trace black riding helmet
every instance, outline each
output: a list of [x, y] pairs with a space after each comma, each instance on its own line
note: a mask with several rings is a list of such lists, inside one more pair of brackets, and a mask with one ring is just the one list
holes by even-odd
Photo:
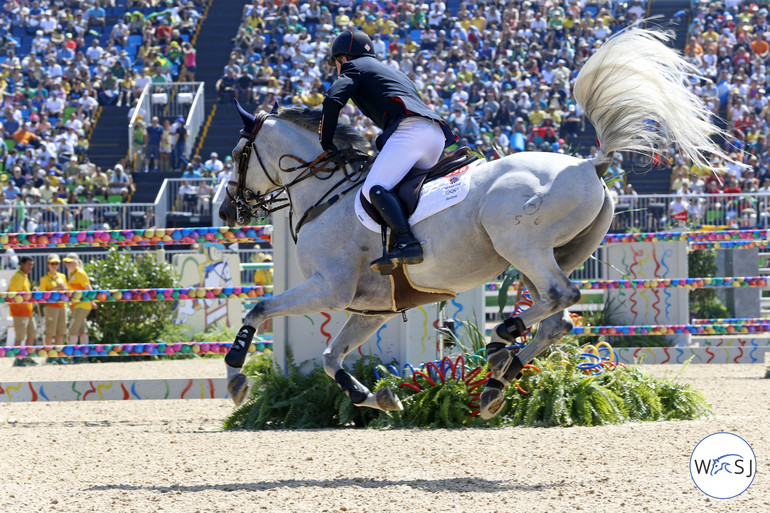
[[337, 57], [343, 55], [350, 56], [354, 58], [364, 56], [375, 56], [371, 39], [365, 32], [357, 30], [345, 30], [336, 37], [331, 48], [331, 55], [327, 62], [331, 67], [335, 67], [335, 62]]

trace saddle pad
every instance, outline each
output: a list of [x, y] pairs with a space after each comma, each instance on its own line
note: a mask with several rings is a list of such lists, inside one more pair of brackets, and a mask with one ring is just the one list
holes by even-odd
[[[427, 183], [422, 188], [417, 208], [409, 219], [409, 224], [413, 226], [423, 220], [443, 210], [459, 203], [467, 196], [470, 186], [472, 171], [478, 165], [487, 161], [480, 159], [460, 168], [445, 176]], [[365, 211], [360, 199], [360, 195], [356, 195], [355, 208], [356, 216], [365, 227], [374, 232], [380, 233], [380, 227]]]

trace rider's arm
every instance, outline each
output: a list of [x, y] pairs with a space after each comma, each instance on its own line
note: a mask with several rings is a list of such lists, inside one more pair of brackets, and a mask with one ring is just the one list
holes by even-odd
[[359, 74], [352, 62], [346, 62], [342, 64], [340, 74], [329, 89], [322, 104], [323, 110], [323, 115], [319, 129], [319, 133], [321, 144], [324, 149], [333, 146], [333, 139], [337, 124], [340, 111], [357, 90]]

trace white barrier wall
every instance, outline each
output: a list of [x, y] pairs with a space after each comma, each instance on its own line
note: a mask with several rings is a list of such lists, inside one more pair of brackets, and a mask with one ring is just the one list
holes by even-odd
[[[386, 364], [394, 360], [400, 365], [407, 363], [415, 365], [440, 357], [439, 334], [434, 326], [439, 317], [438, 304], [428, 304], [407, 311], [407, 322], [403, 322], [401, 314], [397, 315], [380, 328], [377, 333], [346, 359], [349, 364], [357, 354], [379, 356]], [[302, 364], [303, 370], [321, 364], [321, 355], [340, 329], [349, 315], [345, 312], [315, 314], [310, 316], [281, 317], [273, 320], [274, 349], [274, 361], [286, 371], [286, 345], [290, 346], [295, 364]], [[284, 210], [272, 214], [272, 220], [274, 227], [272, 239], [275, 266], [273, 272], [274, 296], [302, 282], [296, 259], [295, 245], [289, 233], [288, 213]], [[469, 321], [484, 324], [484, 287], [480, 287], [462, 294], [447, 303], [444, 310], [446, 317], [457, 322]]]

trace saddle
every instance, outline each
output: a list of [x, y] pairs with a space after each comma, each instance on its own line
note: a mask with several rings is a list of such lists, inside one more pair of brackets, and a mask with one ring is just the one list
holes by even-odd
[[[412, 168], [397, 186], [393, 190], [401, 202], [408, 218], [416, 210], [420, 194], [424, 184], [442, 177], [460, 168], [473, 162], [479, 158], [469, 147], [464, 146], [454, 151], [439, 161], [436, 165], [429, 169]], [[366, 213], [379, 225], [384, 226], [384, 222], [376, 210], [361, 192], [360, 194], [361, 203]]]

